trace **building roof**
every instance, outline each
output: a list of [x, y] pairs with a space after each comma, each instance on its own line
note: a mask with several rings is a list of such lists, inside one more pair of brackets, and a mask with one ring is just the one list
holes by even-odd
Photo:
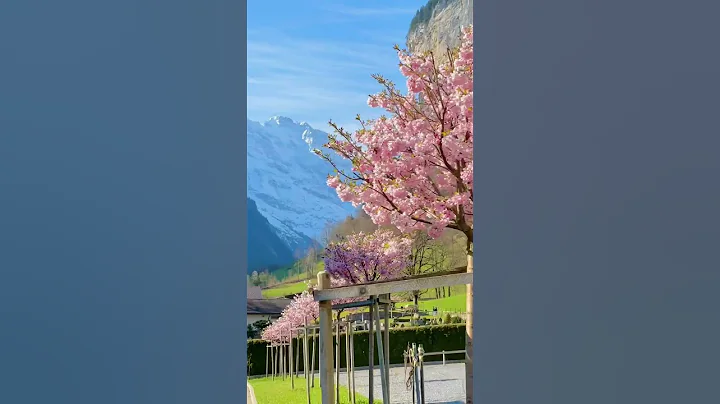
[[281, 314], [283, 310], [291, 303], [291, 299], [277, 298], [279, 299], [247, 299], [247, 314]]

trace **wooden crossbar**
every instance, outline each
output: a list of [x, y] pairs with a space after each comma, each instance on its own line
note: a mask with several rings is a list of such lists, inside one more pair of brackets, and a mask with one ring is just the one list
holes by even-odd
[[466, 267], [462, 267], [455, 270], [438, 274], [427, 274], [399, 279], [356, 285], [345, 286], [325, 289], [318, 289], [313, 291], [314, 300], [320, 302], [338, 299], [376, 296], [393, 293], [408, 292], [415, 290], [421, 290], [428, 289], [473, 283], [473, 274], [466, 272]]

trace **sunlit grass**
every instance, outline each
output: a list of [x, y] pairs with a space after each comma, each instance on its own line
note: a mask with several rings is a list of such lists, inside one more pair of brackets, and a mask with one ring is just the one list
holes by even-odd
[[[248, 380], [253, 389], [258, 404], [307, 404], [306, 381], [304, 377], [295, 378], [295, 388], [292, 389], [289, 377], [284, 379], [276, 377], [274, 381], [272, 378], [260, 378]], [[315, 377], [315, 387], [311, 389], [311, 402], [316, 403], [321, 403], [321, 393], [319, 379]], [[345, 386], [340, 386], [340, 403], [345, 404], [350, 402], [348, 399], [348, 390]], [[361, 404], [369, 404], [368, 398], [356, 393], [356, 403]], [[375, 403], [381, 403], [383, 400], [374, 400]]]

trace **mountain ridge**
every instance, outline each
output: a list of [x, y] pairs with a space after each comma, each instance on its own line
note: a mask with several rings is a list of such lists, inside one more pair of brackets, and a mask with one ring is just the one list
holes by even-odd
[[[247, 120], [247, 141], [248, 197], [255, 201], [259, 213], [268, 220], [278, 236], [296, 256], [300, 254], [310, 247], [316, 246], [326, 226], [341, 220], [355, 212], [355, 208], [350, 204], [341, 202], [334, 190], [326, 185], [327, 175], [333, 171], [332, 166], [311, 151], [315, 148], [322, 149], [328, 138], [328, 133], [316, 129], [304, 121], [297, 121], [284, 116], [274, 116], [263, 122]], [[349, 169], [349, 163], [341, 161], [339, 166]]]

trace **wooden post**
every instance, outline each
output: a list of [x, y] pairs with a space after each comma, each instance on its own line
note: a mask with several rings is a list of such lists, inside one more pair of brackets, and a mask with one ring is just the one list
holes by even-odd
[[[473, 404], [473, 318], [473, 284], [466, 284], [466, 316], [465, 367], [465, 378], [466, 404]], [[473, 252], [472, 231], [467, 242], [467, 273], [473, 273]]]
[[383, 341], [383, 335], [380, 320], [380, 309], [376, 300], [373, 304], [374, 306], [375, 317], [373, 322], [376, 322], [377, 328], [375, 337], [377, 338], [381, 383], [383, 404], [390, 404], [389, 393], [387, 386], [387, 375], [388, 369], [385, 368], [386, 361], [385, 360], [385, 349]]
[[424, 404], [425, 403], [424, 386], [424, 349], [421, 343], [418, 350], [419, 364], [419, 382], [421, 402]]
[[[390, 366], [389, 351], [389, 342], [390, 312], [390, 305], [389, 303], [384, 306], [384, 312], [385, 316], [384, 321], [384, 346], [383, 344], [384, 351], [385, 367], [386, 371], [385, 376], [385, 384], [388, 391], [388, 396], [389, 398], [390, 380], [390, 371], [389, 364]], [[386, 296], [388, 303], [390, 300], [390, 294], [387, 294]]]
[[271, 364], [272, 376], [272, 380], [276, 379], [275, 378], [275, 349], [272, 345], [270, 349], [271, 353]]
[[313, 329], [312, 347], [311, 364], [310, 368], [311, 376], [311, 386], [315, 388], [315, 377], [314, 379], [316, 349], [317, 331], [314, 327]]
[[311, 389], [309, 367], [309, 361], [308, 354], [309, 350], [308, 331], [308, 322], [306, 317], [305, 320], [304, 339], [303, 354], [304, 364], [303, 368], [306, 380], [306, 392], [307, 404], [311, 404]]
[[[333, 352], [332, 311], [331, 301], [319, 302], [319, 320], [320, 325], [319, 332], [320, 339], [319, 343], [320, 365], [320, 383], [322, 400], [322, 404], [334, 404], [335, 400], [335, 393], [333, 377]], [[321, 271], [317, 276], [317, 281], [318, 289], [322, 290], [330, 288], [330, 279], [329, 274], [325, 271]]]
[[351, 370], [350, 341], [350, 330], [351, 324], [349, 318], [346, 323], [345, 334], [345, 341], [346, 347], [345, 351], [346, 355], [345, 357], [346, 361], [345, 360], [346, 366], [346, 375], [348, 390], [348, 402], [352, 402]]
[[417, 346], [414, 342], [412, 345], [413, 365], [413, 392], [414, 402], [418, 404], [423, 404], [420, 397], [419, 380], [419, 376], [417, 358], [418, 358], [417, 353]]
[[350, 334], [350, 347], [351, 345], [350, 354], [350, 364], [351, 380], [351, 384], [352, 404], [356, 404], [355, 381], [355, 373], [354, 369], [355, 365], [354, 348], [354, 327], [351, 327], [349, 332]]
[[[369, 314], [370, 320], [368, 330], [368, 342], [369, 346], [368, 351], [369, 358], [368, 360], [369, 390], [368, 403], [374, 403], [374, 355], [375, 357], [374, 348], [374, 337], [373, 333], [374, 329], [373, 323], [374, 309], [374, 304], [369, 307]], [[375, 299], [375, 296], [371, 296], [370, 299]]]
[[338, 317], [336, 325], [335, 352], [336, 359], [335, 380], [335, 400], [336, 404], [340, 404], [340, 393], [339, 389], [340, 385], [340, 371], [342, 363], [341, 364], [340, 333], [340, 318], [338, 313]]
[[295, 369], [295, 377], [297, 378], [299, 375], [299, 361], [300, 349], [300, 342], [299, 334], [296, 340], [296, 354], [294, 363]]
[[294, 380], [295, 373], [294, 375], [293, 351], [293, 347], [292, 328], [289, 332], [289, 343], [288, 347], [289, 353], [289, 374], [291, 382], [291, 389], [295, 390], [294, 389], [295, 385]]

